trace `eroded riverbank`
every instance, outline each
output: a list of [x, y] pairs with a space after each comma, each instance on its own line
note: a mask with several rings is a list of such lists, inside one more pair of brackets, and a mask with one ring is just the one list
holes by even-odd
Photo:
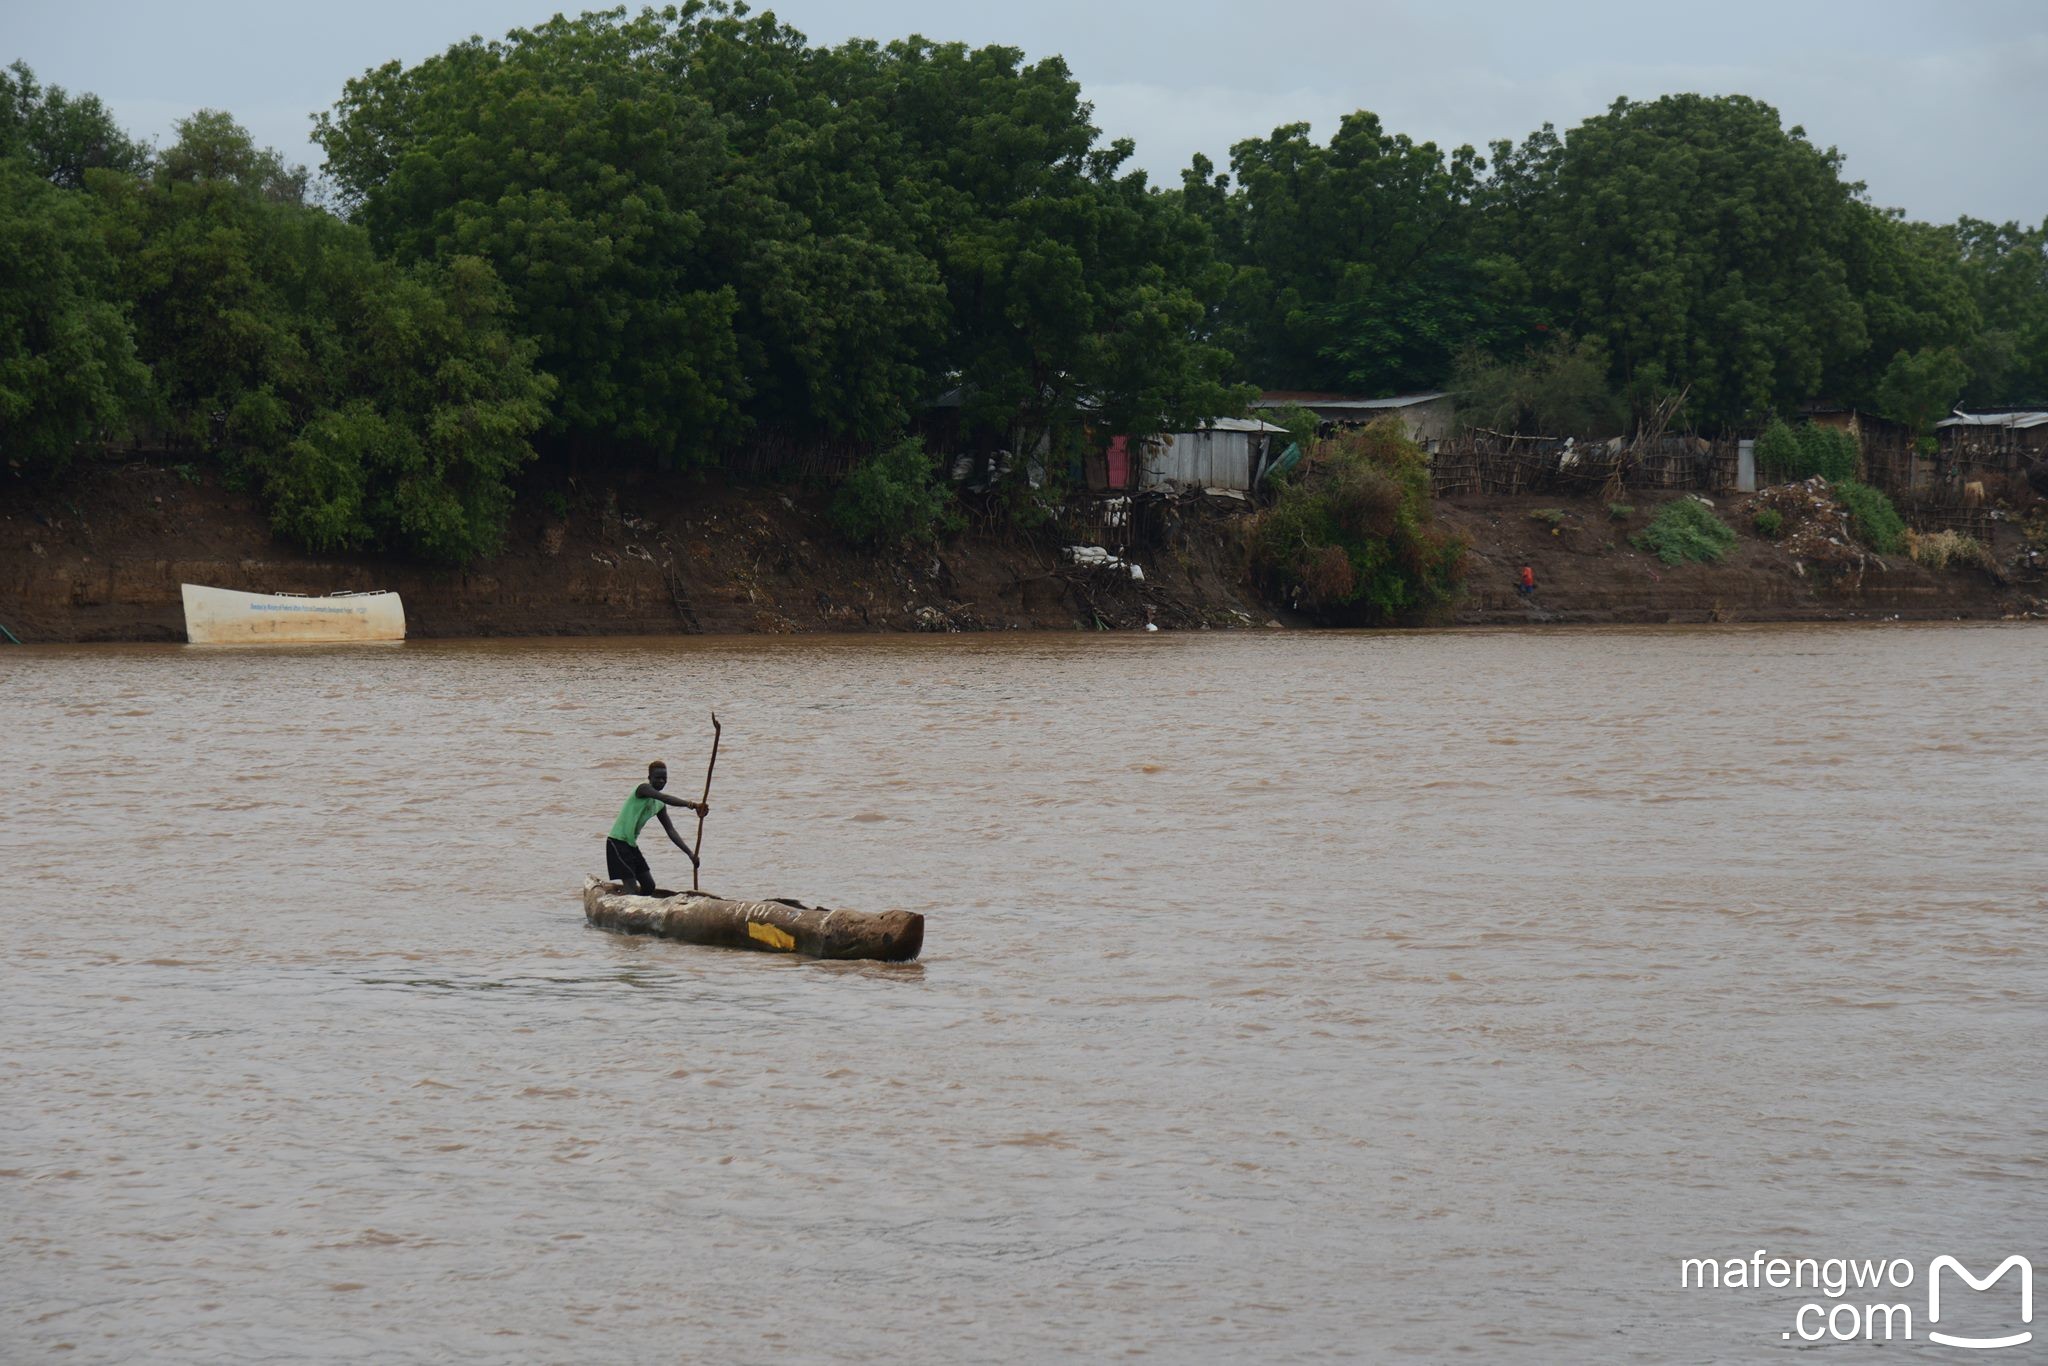
[[[161, 466], [138, 464], [82, 472], [68, 484], [17, 497], [0, 515], [0, 623], [28, 642], [182, 640], [181, 581], [260, 592], [322, 593], [383, 587], [401, 592], [415, 638], [1056, 629], [1220, 629], [1305, 624], [1248, 582], [1240, 531], [1246, 511], [1233, 500], [1185, 499], [1133, 554], [1145, 577], [1069, 563], [1057, 534], [967, 533], [917, 557], [858, 552], [828, 529], [822, 498], [794, 489], [738, 488], [676, 476], [517, 512], [504, 553], [460, 571], [363, 556], [308, 554], [275, 538], [252, 497]], [[1623, 524], [1592, 503], [1566, 503], [1557, 522], [1541, 519], [1546, 499], [1447, 498], [1437, 511], [1470, 545], [1467, 595], [1444, 619], [1466, 625], [1745, 622], [1871, 619], [1995, 619], [2048, 612], [2039, 578], [1927, 569], [1902, 556], [1860, 558], [1854, 565], [1810, 563], [1776, 544], [1746, 533], [1724, 564], [1666, 567], [1628, 543], [1661, 500], [1645, 496]], [[1521, 564], [1535, 568], [1539, 591], [1526, 599], [1512, 589]]]

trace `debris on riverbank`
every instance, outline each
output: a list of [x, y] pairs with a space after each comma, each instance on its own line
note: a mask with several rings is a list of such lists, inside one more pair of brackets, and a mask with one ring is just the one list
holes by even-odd
[[[1821, 479], [1703, 501], [1738, 533], [1733, 547], [1718, 563], [1669, 566], [1631, 543], [1667, 502], [1695, 494], [1636, 491], [1626, 505], [1535, 496], [1459, 495], [1439, 500], [1439, 517], [1468, 541], [1467, 593], [1453, 620], [1466, 625], [1747, 622], [1888, 619], [2018, 618], [2048, 615], [2048, 579], [2040, 569], [2026, 570], [2028, 538], [2018, 523], [2001, 522], [1987, 556], [2004, 570], [1969, 560], [1934, 569], [1905, 554], [1877, 556], [1853, 539], [1848, 514]], [[1526, 598], [1513, 591], [1521, 564], [1534, 569], [1538, 590]], [[1759, 514], [1776, 512], [1775, 531], [1760, 529]]]

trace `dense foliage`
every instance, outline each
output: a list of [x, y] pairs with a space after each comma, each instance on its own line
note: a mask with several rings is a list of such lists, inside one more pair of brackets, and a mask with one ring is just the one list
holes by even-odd
[[1996, 225], [1966, 216], [1944, 234], [1961, 256], [1964, 281], [1981, 319], [1981, 327], [1964, 341], [1964, 353], [1969, 374], [1964, 396], [1970, 402], [1992, 404], [2019, 401], [2048, 403], [2048, 219], [2029, 229], [2011, 223]]
[[[175, 143], [136, 168], [131, 145], [107, 127], [96, 101], [63, 102], [61, 120], [46, 112], [62, 92], [44, 91], [27, 118], [14, 115], [0, 170], [0, 251], [31, 269], [9, 271], [0, 290], [0, 435], [11, 467], [26, 474], [60, 468], [80, 446], [127, 434], [212, 456], [227, 475], [263, 493], [277, 529], [316, 549], [375, 548], [449, 561], [464, 561], [497, 545], [512, 503], [510, 476], [534, 454], [528, 438], [545, 421], [552, 380], [533, 369], [534, 346], [506, 328], [507, 295], [488, 265], [470, 256], [406, 267], [374, 255], [366, 232], [302, 202], [307, 176], [253, 143], [228, 115], [206, 110], [180, 122]], [[17, 66], [9, 98], [41, 89]], [[37, 142], [29, 134], [45, 123], [63, 131]]]
[[90, 199], [51, 185], [18, 159], [0, 160], [0, 280], [0, 451], [13, 473], [43, 473], [63, 468], [79, 444], [117, 431], [147, 386], [148, 372], [136, 361], [134, 341], [115, 287], [116, 268]]
[[1184, 176], [1183, 198], [1208, 225], [1233, 271], [1229, 292], [1216, 320], [1217, 332], [1253, 376], [1267, 384], [1302, 389], [1393, 393], [1441, 383], [1455, 355], [1475, 345], [1503, 344], [1521, 335], [1519, 276], [1513, 264], [1485, 254], [1473, 205], [1482, 164], [1468, 146], [1449, 153], [1384, 130], [1375, 116], [1362, 112], [1346, 117], [1326, 148], [1313, 144], [1306, 124], [1290, 125], [1232, 148], [1232, 175], [1224, 176], [1200, 155]]
[[1323, 149], [1297, 124], [1235, 146], [1229, 176], [1199, 157], [1184, 177], [1184, 198], [1211, 227], [1235, 282], [1211, 323], [1256, 381], [1276, 387], [1392, 390], [1449, 384], [1479, 409], [1481, 423], [1533, 431], [1606, 430], [1666, 395], [1685, 393], [1681, 422], [1708, 429], [1762, 422], [1811, 398], [1833, 397], [1923, 428], [1959, 395], [1982, 401], [2048, 400], [2048, 223], [2036, 230], [1966, 219], [1951, 229], [1916, 223], [1871, 205], [1834, 150], [1817, 148], [1766, 104], [1741, 96], [1674, 95], [1648, 102], [1623, 100], [1562, 135], [1548, 126], [1520, 142], [1495, 142], [1489, 159], [1385, 134], [1369, 114], [1350, 117]]
[[1880, 490], [1849, 478], [1836, 484], [1833, 492], [1849, 514], [1851, 532], [1869, 548], [1881, 554], [1897, 553], [1905, 548], [1906, 527], [1888, 496]]
[[1123, 167], [1129, 144], [1100, 145], [1077, 86], [1058, 58], [1027, 64], [1016, 49], [909, 41], [816, 48], [771, 16], [699, 2], [675, 10], [590, 14], [455, 47], [410, 69], [392, 63], [355, 80], [318, 127], [330, 171], [378, 246], [407, 262], [478, 253], [510, 282], [519, 323], [540, 341], [543, 365], [563, 382], [555, 421], [568, 436], [674, 457], [701, 454], [760, 425], [881, 442], [947, 388], [961, 390], [970, 422], [1007, 432], [1077, 425], [1085, 412], [1115, 430], [1146, 431], [1214, 416], [1243, 402], [1223, 381], [1229, 355], [1197, 334], [1220, 275], [1198, 223]]
[[1609, 382], [1609, 357], [1600, 342], [1562, 335], [1545, 345], [1528, 347], [1519, 358], [1500, 358], [1473, 347], [1461, 355], [1452, 373], [1451, 386], [1458, 395], [1456, 414], [1462, 426], [1523, 433], [1584, 436], [1611, 436], [1622, 431], [1629, 415]]
[[1689, 562], [1716, 563], [1736, 544], [1736, 534], [1701, 501], [1690, 496], [1677, 499], [1666, 505], [1644, 531], [1632, 538], [1633, 544], [1654, 554], [1667, 566], [1678, 566]]
[[1397, 421], [1385, 420], [1318, 444], [1299, 468], [1285, 476], [1275, 505], [1259, 515], [1250, 533], [1253, 570], [1274, 592], [1324, 622], [1378, 625], [1415, 621], [1453, 600], [1462, 587], [1464, 544], [1435, 524], [1426, 454], [1404, 435]]
[[1844, 431], [1806, 422], [1795, 427], [1782, 421], [1774, 421], [1757, 439], [1754, 452], [1758, 477], [1764, 483], [1789, 482], [1819, 476], [1833, 483], [1856, 477], [1861, 450], [1855, 437]]
[[836, 492], [829, 512], [835, 528], [854, 544], [873, 546], [930, 543], [942, 533], [958, 529], [961, 521], [951, 505], [951, 491], [938, 472], [920, 439], [910, 438], [891, 445], [858, 465]]
[[95, 95], [72, 96], [60, 87], [42, 85], [26, 65], [18, 60], [0, 72], [0, 156], [20, 159], [30, 173], [62, 188], [81, 188], [87, 170], [106, 169], [138, 174], [148, 169], [151, 159], [149, 149], [126, 135]]

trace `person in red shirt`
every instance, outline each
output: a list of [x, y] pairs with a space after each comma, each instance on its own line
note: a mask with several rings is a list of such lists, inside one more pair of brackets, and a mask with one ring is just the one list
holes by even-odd
[[1517, 587], [1518, 593], [1525, 597], [1532, 597], [1535, 589], [1535, 575], [1532, 567], [1526, 564], [1521, 567]]

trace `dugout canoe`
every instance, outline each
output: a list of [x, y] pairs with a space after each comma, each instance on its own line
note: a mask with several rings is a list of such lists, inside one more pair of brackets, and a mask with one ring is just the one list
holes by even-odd
[[405, 620], [400, 596], [394, 592], [355, 592], [321, 596], [252, 593], [186, 583], [181, 585], [188, 641], [197, 644], [316, 643], [404, 640]]
[[697, 891], [651, 896], [625, 894], [619, 883], [588, 876], [583, 891], [586, 919], [591, 926], [624, 933], [650, 934], [701, 945], [803, 955], [823, 959], [868, 959], [899, 962], [915, 959], [921, 951], [925, 917], [901, 910], [878, 913], [811, 907], [785, 900], [732, 900]]

